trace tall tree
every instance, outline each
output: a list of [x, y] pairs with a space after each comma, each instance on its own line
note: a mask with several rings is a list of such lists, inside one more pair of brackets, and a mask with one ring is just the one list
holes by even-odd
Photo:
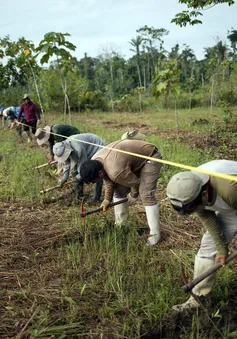
[[129, 49], [132, 51], [136, 53], [136, 62], [138, 75], [139, 83], [139, 87], [142, 87], [141, 74], [140, 57], [140, 50], [143, 40], [143, 39], [139, 34], [136, 38], [132, 38], [130, 42], [129, 42], [132, 46], [133, 48]]
[[[164, 52], [163, 47], [164, 39], [163, 41], [164, 37], [170, 33], [166, 29], [162, 28], [157, 29], [153, 27], [149, 27], [146, 25], [137, 30], [137, 31], [141, 36], [143, 40], [143, 46], [145, 49], [147, 53], [148, 59], [147, 58], [148, 64], [148, 69], [151, 68], [151, 78], [152, 80], [155, 74], [155, 68], [157, 63], [157, 58]], [[157, 65], [159, 67], [162, 65]], [[158, 59], [161, 60], [161, 58]]]
[[[36, 61], [35, 47], [32, 41], [27, 40], [23, 37], [19, 38], [18, 41], [11, 41], [9, 35], [0, 40], [1, 49], [3, 58], [4, 54], [8, 59], [7, 64], [10, 66], [16, 65], [13, 73], [15, 78], [19, 74], [18, 78], [19, 82], [23, 83], [28, 82], [30, 76], [33, 76], [34, 83], [42, 113], [44, 116], [44, 111], [38, 87], [37, 80], [37, 72], [39, 71], [39, 67]], [[13, 77], [10, 81], [13, 82]]]
[[67, 93], [67, 85], [65, 77], [63, 75], [61, 68], [61, 61], [70, 59], [72, 57], [69, 51], [74, 51], [77, 47], [64, 38], [71, 35], [69, 33], [65, 33], [49, 32], [44, 35], [44, 39], [40, 41], [39, 45], [36, 49], [36, 51], [43, 54], [40, 60], [40, 64], [48, 63], [50, 57], [55, 56], [57, 61], [61, 82], [61, 86], [65, 97], [65, 104], [64, 119], [66, 122], [66, 115], [67, 111], [66, 107], [68, 108], [69, 118], [71, 124], [72, 124], [69, 99]]
[[231, 47], [233, 51], [234, 56], [235, 55], [237, 51], [237, 30], [234, 30], [232, 27], [231, 31], [228, 31], [228, 33], [227, 37], [229, 40], [231, 44]]

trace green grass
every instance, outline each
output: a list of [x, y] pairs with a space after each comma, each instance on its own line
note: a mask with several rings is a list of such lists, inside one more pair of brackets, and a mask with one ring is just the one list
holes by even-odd
[[[192, 279], [194, 254], [198, 247], [201, 235], [201, 228], [197, 219], [185, 220], [175, 214], [167, 203], [164, 191], [169, 178], [181, 169], [165, 165], [162, 170], [158, 185], [160, 200], [162, 234], [164, 239], [160, 244], [152, 248], [145, 246], [146, 240], [144, 234], [138, 235], [137, 229], [147, 231], [145, 213], [139, 213], [135, 206], [131, 211], [131, 217], [126, 227], [119, 228], [114, 226], [113, 211], [87, 217], [85, 227], [80, 216], [80, 206], [58, 203], [47, 207], [41, 203], [42, 198], [39, 192], [43, 187], [50, 187], [57, 183], [53, 170], [42, 169], [38, 172], [34, 167], [47, 161], [48, 153], [46, 148], [41, 148], [36, 145], [20, 144], [14, 131], [8, 131], [0, 135], [1, 153], [4, 157], [0, 164], [1, 207], [22, 206], [22, 213], [6, 214], [1, 231], [7, 230], [2, 237], [1, 272], [9, 272], [7, 283], [2, 279], [0, 305], [3, 309], [4, 321], [0, 328], [0, 336], [7, 338], [9, 333], [14, 333], [15, 337], [38, 338], [151, 338], [152, 332], [155, 338], [195, 338], [205, 339], [221, 337], [215, 325], [226, 339], [235, 336], [234, 307], [236, 305], [235, 262], [218, 273], [218, 281], [212, 293], [213, 304], [207, 315], [199, 312], [192, 312], [185, 317], [178, 317], [171, 310], [172, 305], [184, 301], [187, 297], [182, 290], [183, 283], [180, 277], [181, 261], [185, 266], [185, 274]], [[175, 129], [174, 112], [154, 112], [130, 114], [97, 113], [73, 114], [73, 122], [81, 131], [94, 133], [105, 139], [107, 143], [118, 140], [125, 131], [136, 124], [152, 126], [146, 133], [148, 141], [156, 144], [163, 154], [163, 159], [187, 165], [196, 166], [215, 157], [207, 149], [195, 148], [187, 142], [181, 144], [178, 132], [176, 138], [169, 138], [169, 129]], [[187, 118], [188, 112], [183, 110], [180, 114], [180, 127], [188, 131], [197, 131], [198, 125], [192, 126]], [[47, 118], [47, 124], [63, 122], [63, 118], [53, 115]], [[205, 110], [193, 110], [192, 117], [205, 115]], [[157, 128], [167, 130], [167, 134], [162, 136], [157, 132]], [[207, 126], [200, 126], [199, 133], [207, 133]], [[184, 233], [178, 236], [175, 227]], [[60, 194], [53, 191], [49, 196]], [[215, 115], [222, 115], [218, 110]]]

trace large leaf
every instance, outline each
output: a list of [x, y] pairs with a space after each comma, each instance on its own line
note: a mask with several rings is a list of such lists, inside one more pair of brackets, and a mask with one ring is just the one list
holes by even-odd
[[40, 62], [41, 64], [48, 63], [50, 55], [46, 54], [44, 55], [43, 56], [40, 60]]

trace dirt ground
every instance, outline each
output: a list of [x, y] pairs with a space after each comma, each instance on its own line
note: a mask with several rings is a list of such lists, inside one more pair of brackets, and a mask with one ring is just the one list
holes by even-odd
[[[59, 295], [61, 281], [60, 266], [56, 259], [57, 248], [72, 238], [83, 242], [83, 237], [78, 227], [63, 228], [59, 226], [70, 222], [70, 215], [66, 212], [73, 203], [70, 199], [65, 200], [42, 202], [35, 205], [22, 205], [20, 201], [8, 202], [2, 201], [0, 196], [0, 289], [1, 293], [0, 312], [0, 338], [4, 339], [11, 338], [28, 338], [28, 327], [38, 311], [38, 305], [49, 302], [55, 309], [55, 321], [57, 317], [57, 306], [58, 300], [55, 296]], [[206, 134], [179, 129], [172, 129], [164, 130], [152, 128], [149, 124], [135, 124], [130, 124], [131, 128], [139, 129], [142, 133], [157, 133], [162, 137], [177, 140], [196, 148], [207, 148], [214, 154], [218, 154], [220, 158], [236, 159], [236, 151], [237, 143], [233, 134], [223, 134], [221, 130], [213, 130]], [[169, 204], [162, 190], [158, 190], [157, 197], [161, 206], [161, 218], [162, 240], [166, 242], [167, 246], [175, 242], [177, 246], [183, 247], [192, 241], [194, 249], [198, 247], [201, 231], [194, 219], [183, 219], [184, 228], [180, 229], [176, 225], [176, 216], [170, 217], [171, 211]], [[145, 216], [142, 206], [138, 206], [132, 213], [145, 220]], [[127, 124], [105, 122], [104, 126], [109, 125], [115, 128], [127, 127]], [[26, 291], [30, 285], [32, 298], [28, 300]], [[164, 327], [164, 332], [168, 333], [168, 327], [171, 319], [166, 318], [167, 328]], [[155, 329], [147, 338], [158, 337]], [[172, 320], [173, 326], [180, 324], [180, 319]], [[233, 241], [232, 250], [237, 249], [237, 244]], [[223, 149], [222, 145], [228, 145], [228, 151]], [[232, 303], [236, 307], [236, 302], [233, 296]], [[112, 219], [114, 213], [110, 212]]]

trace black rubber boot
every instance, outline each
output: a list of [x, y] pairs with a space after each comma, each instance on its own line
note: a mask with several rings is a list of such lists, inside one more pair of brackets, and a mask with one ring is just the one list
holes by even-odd
[[80, 200], [84, 195], [84, 184], [83, 182], [79, 182], [77, 183], [76, 184], [76, 199]]
[[100, 181], [95, 184], [93, 197], [92, 199], [88, 199], [86, 202], [86, 203], [91, 204], [98, 202], [100, 202], [101, 195], [102, 191], [103, 181]]

